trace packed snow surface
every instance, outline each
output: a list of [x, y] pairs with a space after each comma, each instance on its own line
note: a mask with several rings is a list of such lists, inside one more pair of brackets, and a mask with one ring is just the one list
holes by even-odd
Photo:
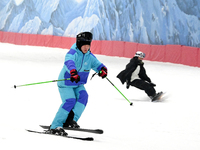
[[21, 85], [31, 83], [55, 80], [57, 79], [64, 62], [64, 56], [69, 51], [65, 49], [25, 46], [19, 46], [10, 44], [0, 43], [0, 66], [1, 70], [0, 77], [0, 149], [4, 150], [19, 149], [26, 149], [30, 150], [43, 149], [69, 149], [78, 150], [82, 149], [93, 150], [181, 150], [200, 150], [200, 101], [199, 96], [200, 68], [169, 63], [155, 62], [144, 60], [147, 73], [156, 85], [157, 92], [161, 91], [166, 92], [162, 102], [151, 102], [145, 93], [133, 87], [127, 90], [124, 84], [123, 86], [115, 76], [126, 67], [124, 66], [129, 62], [130, 58], [111, 57], [100, 55], [95, 56], [108, 67], [108, 77], [113, 83], [134, 105], [130, 106], [127, 100], [105, 79], [95, 76], [91, 81], [90, 79], [94, 71], [91, 71], [88, 82], [85, 86], [89, 95], [89, 99], [88, 104], [78, 123], [82, 128], [99, 128], [104, 130], [104, 134], [100, 135], [73, 131], [68, 131], [68, 135], [82, 137], [94, 137], [94, 141], [83, 141], [53, 136], [36, 134], [25, 131], [27, 129], [42, 131], [39, 125], [50, 125], [61, 103], [60, 97], [56, 83], [50, 83], [13, 88], [14, 85]]

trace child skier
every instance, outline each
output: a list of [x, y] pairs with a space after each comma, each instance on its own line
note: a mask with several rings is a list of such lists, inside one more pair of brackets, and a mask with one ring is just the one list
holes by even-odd
[[80, 127], [77, 123], [83, 112], [85, 108], [88, 101], [88, 94], [84, 86], [85, 83], [86, 85], [87, 79], [91, 69], [97, 72], [100, 77], [105, 78], [107, 75], [107, 67], [103, 64], [91, 53], [90, 48], [93, 36], [91, 32], [80, 32], [76, 37], [76, 43], [72, 45], [69, 51], [66, 55], [64, 65], [60, 73], [59, 79], [67, 79], [63, 81], [58, 82], [58, 87], [62, 101], [62, 103], [59, 108], [57, 113], [52, 123], [48, 132], [52, 134], [67, 135], [62, 126], [68, 126], [74, 128], [78, 128]]

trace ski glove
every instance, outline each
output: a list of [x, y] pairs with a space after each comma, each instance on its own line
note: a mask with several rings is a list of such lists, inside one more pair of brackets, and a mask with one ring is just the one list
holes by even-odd
[[74, 82], [74, 80], [77, 84], [80, 80], [80, 76], [78, 74], [76, 69], [72, 69], [70, 72], [71, 76], [70, 78], [71, 82]]
[[102, 67], [99, 73], [97, 74], [103, 78], [105, 78], [107, 75], [107, 68], [106, 67]]

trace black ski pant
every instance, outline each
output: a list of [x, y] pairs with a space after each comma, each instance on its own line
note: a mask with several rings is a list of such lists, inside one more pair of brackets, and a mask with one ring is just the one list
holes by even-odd
[[143, 80], [139, 79], [136, 79], [130, 83], [130, 85], [135, 87], [141, 90], [144, 90], [147, 95], [149, 96], [153, 96], [157, 93], [156, 92], [153, 86], [147, 82]]

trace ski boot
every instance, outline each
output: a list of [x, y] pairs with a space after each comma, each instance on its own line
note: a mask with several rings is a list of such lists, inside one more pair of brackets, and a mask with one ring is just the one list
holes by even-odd
[[55, 129], [50, 129], [45, 132], [47, 134], [57, 134], [62, 136], [66, 136], [69, 134], [67, 133], [66, 133], [64, 129], [62, 127], [58, 127]]
[[70, 121], [66, 122], [63, 124], [63, 127], [78, 128], [79, 128], [81, 127], [77, 124], [78, 123], [73, 120]]
[[80, 126], [76, 123], [78, 122], [76, 122], [73, 120], [69, 122], [69, 127], [74, 128], [80, 128]]
[[74, 112], [71, 110], [66, 121], [63, 125], [63, 127], [68, 127], [75, 128], [79, 128], [81, 127], [77, 124], [78, 123], [73, 120], [74, 116]]

